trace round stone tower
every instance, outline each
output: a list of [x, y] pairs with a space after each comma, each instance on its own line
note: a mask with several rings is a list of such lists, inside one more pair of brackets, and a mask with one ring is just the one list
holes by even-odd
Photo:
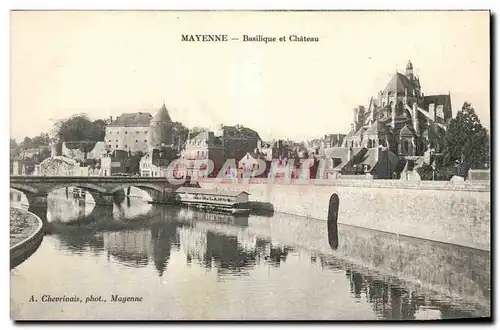
[[172, 126], [172, 122], [165, 104], [163, 105], [156, 114], [150, 121], [150, 126], [148, 136], [148, 148], [150, 151], [154, 149], [158, 149], [159, 147], [172, 146], [173, 140]]

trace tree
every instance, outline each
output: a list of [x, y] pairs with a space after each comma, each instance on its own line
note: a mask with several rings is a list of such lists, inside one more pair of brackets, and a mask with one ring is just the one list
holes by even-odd
[[19, 145], [20, 148], [26, 150], [24, 149], [29, 149], [33, 148], [32, 143], [32, 139], [29, 137], [25, 137], [24, 139]]
[[10, 138], [10, 156], [11, 158], [16, 157], [19, 155], [19, 146], [14, 138]]
[[490, 153], [488, 132], [482, 125], [471, 104], [465, 102], [462, 108], [450, 122], [448, 128], [445, 138], [445, 145], [443, 159], [445, 165], [461, 164], [467, 168], [484, 168], [485, 164], [489, 164]]
[[104, 141], [105, 136], [106, 124], [107, 126], [106, 121], [105, 121], [101, 119], [96, 119], [98, 120], [93, 121], [90, 126], [90, 131], [88, 136], [88, 140], [95, 141]]
[[41, 135], [36, 136], [31, 139], [31, 142], [32, 148], [38, 148], [42, 146], [46, 146], [49, 145], [50, 139], [48, 134], [43, 132], [39, 134]]

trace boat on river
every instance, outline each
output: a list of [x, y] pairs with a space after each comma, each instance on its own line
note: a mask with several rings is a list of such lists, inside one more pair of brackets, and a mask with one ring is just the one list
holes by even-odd
[[176, 199], [179, 204], [186, 207], [199, 209], [203, 211], [208, 211], [228, 213], [238, 215], [250, 213], [250, 209], [248, 206], [248, 197], [250, 194], [244, 191], [235, 191], [227, 190], [209, 189], [189, 187], [181, 187], [176, 190]]

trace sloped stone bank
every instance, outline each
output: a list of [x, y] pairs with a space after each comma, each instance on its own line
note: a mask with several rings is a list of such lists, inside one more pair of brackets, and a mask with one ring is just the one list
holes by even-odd
[[42, 221], [39, 217], [32, 213], [15, 207], [10, 207], [10, 259], [11, 269], [16, 267], [27, 259], [37, 250], [43, 239], [44, 234]]

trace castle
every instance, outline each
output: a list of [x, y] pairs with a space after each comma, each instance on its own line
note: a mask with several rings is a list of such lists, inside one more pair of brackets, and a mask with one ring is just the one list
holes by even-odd
[[450, 94], [426, 95], [422, 92], [420, 81], [413, 71], [413, 65], [410, 60], [407, 65], [405, 74], [397, 72], [393, 75], [383, 91], [379, 92], [377, 98], [371, 98], [367, 107], [359, 106], [353, 110], [353, 120], [350, 131], [344, 139], [342, 147], [347, 148], [374, 148], [380, 146], [386, 147], [392, 152], [402, 158], [410, 156], [422, 156], [427, 151], [438, 153], [443, 149], [443, 139], [446, 127], [452, 117], [451, 102]]
[[134, 153], [139, 151], [144, 153], [151, 152], [155, 149], [163, 146], [172, 147], [172, 130], [173, 124], [165, 105], [164, 103], [153, 118], [150, 113], [145, 112], [129, 113], [125, 113], [118, 117], [113, 121], [107, 125], [105, 139], [107, 150], [111, 151], [120, 150]]

